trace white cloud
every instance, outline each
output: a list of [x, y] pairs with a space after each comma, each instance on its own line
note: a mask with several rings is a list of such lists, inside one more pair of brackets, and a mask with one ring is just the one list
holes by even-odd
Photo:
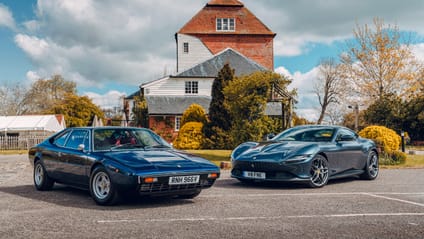
[[277, 67], [275, 71], [292, 79], [292, 83], [288, 86], [288, 90], [297, 89], [298, 97], [297, 96], [298, 103], [295, 110], [298, 115], [307, 119], [311, 121], [316, 121], [318, 117], [318, 112], [319, 106], [316, 95], [313, 89], [315, 83], [318, 75], [318, 68], [316, 67], [306, 73], [296, 72], [292, 74], [288, 70], [283, 67]]
[[16, 30], [16, 25], [12, 14], [7, 7], [0, 3], [0, 27], [3, 26], [9, 28], [13, 30]]
[[92, 92], [84, 92], [83, 94], [91, 99], [93, 103], [99, 106], [103, 109], [112, 109], [116, 107], [122, 106], [123, 102], [123, 98], [125, 94], [126, 93], [112, 90], [103, 95]]
[[421, 61], [424, 62], [424, 43], [420, 43], [420, 44], [413, 45], [412, 47], [412, 51], [415, 56]]

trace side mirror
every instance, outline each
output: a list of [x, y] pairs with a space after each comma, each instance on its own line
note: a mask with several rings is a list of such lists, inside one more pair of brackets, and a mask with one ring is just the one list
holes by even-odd
[[351, 135], [341, 135], [338, 139], [337, 141], [339, 142], [340, 141], [353, 141], [357, 138], [355, 136]]
[[83, 144], [79, 144], [77, 149], [80, 151], [84, 151], [85, 147], [85, 145]]

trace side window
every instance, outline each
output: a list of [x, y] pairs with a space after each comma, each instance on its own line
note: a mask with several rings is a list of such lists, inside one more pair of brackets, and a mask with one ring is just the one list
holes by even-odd
[[69, 137], [69, 138], [66, 143], [65, 147], [74, 149], [78, 149], [78, 147], [80, 144], [84, 144], [85, 148], [85, 149], [89, 149], [89, 137], [88, 130], [74, 130]]
[[54, 144], [61, 147], [65, 147], [64, 146], [66, 142], [66, 140], [70, 132], [71, 131], [69, 131], [65, 132], [65, 133], [61, 135], [56, 138], [55, 137]]
[[337, 138], [338, 141], [352, 141], [356, 140], [357, 137], [355, 133], [351, 131], [343, 129], [339, 130]]
[[189, 53], [189, 43], [188, 42], [184, 42], [183, 45], [183, 52], [185, 53]]

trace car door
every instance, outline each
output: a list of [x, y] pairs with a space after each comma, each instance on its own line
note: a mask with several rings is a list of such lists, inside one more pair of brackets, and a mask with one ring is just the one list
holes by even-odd
[[362, 146], [358, 140], [358, 136], [352, 131], [345, 129], [340, 129], [337, 134], [336, 141], [338, 166], [339, 166], [341, 172], [352, 169], [357, 169], [360, 164], [363, 157]]
[[58, 135], [54, 138], [52, 139], [51, 144], [50, 146], [43, 149], [43, 154], [42, 156], [43, 164], [50, 177], [60, 180], [61, 176], [61, 170], [59, 165], [60, 157], [61, 157], [63, 148], [70, 133], [70, 130], [67, 130]]
[[67, 183], [79, 186], [88, 185], [87, 169], [89, 166], [88, 158], [88, 154], [90, 151], [90, 135], [88, 129], [74, 129], [66, 142], [64, 149], [62, 150], [59, 162], [61, 171], [63, 177], [63, 181]]

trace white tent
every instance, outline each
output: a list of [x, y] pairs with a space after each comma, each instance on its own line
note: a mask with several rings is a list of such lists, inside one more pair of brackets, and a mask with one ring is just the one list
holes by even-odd
[[0, 116], [0, 132], [8, 132], [31, 131], [36, 131], [57, 132], [67, 127], [63, 119], [63, 115], [22, 115], [20, 116]]

